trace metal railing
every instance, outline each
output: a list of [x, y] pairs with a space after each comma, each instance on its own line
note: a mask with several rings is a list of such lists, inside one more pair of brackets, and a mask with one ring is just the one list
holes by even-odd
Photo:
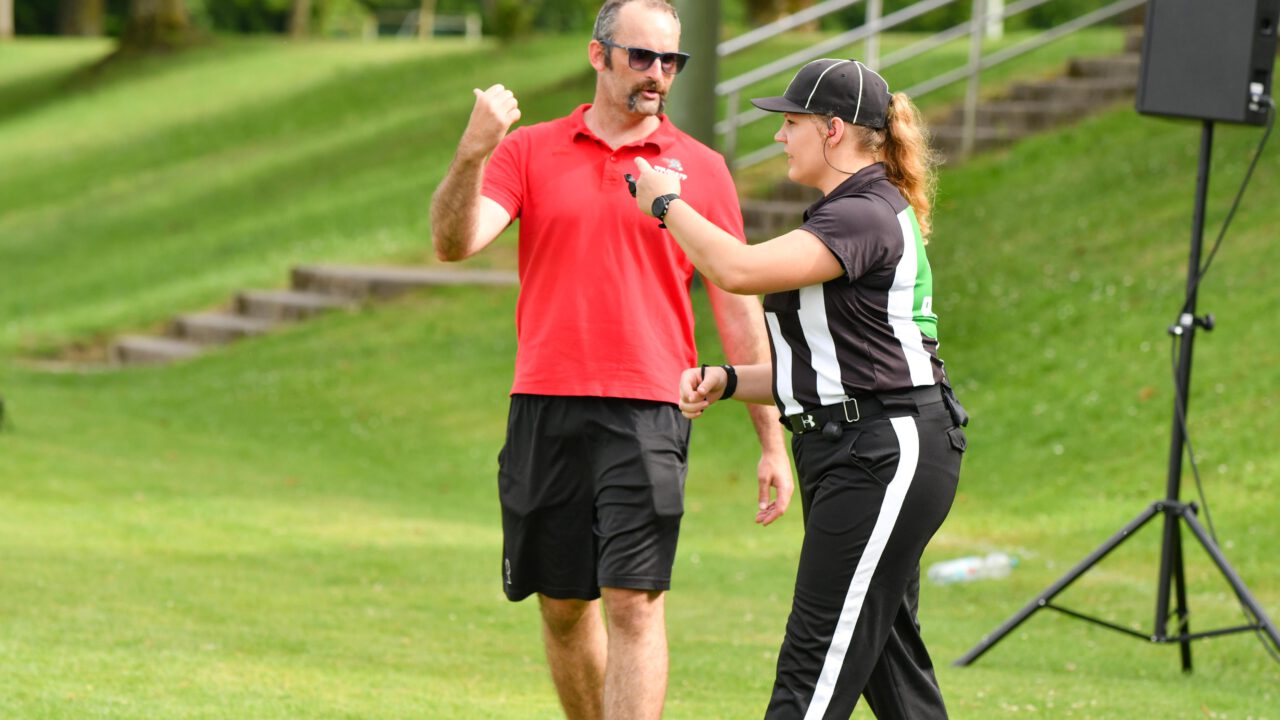
[[[723, 153], [735, 169], [751, 166], [782, 153], [781, 145], [773, 144], [737, 156], [739, 129], [772, 114], [753, 108], [742, 109], [742, 91], [759, 82], [795, 70], [808, 62], [859, 42], [865, 43], [862, 61], [877, 72], [968, 36], [969, 50], [965, 65], [934, 76], [904, 90], [914, 99], [957, 82], [966, 81], [961, 142], [961, 156], [969, 156], [975, 144], [981, 72], [1044, 46], [1060, 38], [1144, 5], [1147, 0], [1120, 0], [1046, 30], [1019, 43], [985, 54], [982, 39], [1003, 25], [1003, 21], [1052, 0], [1021, 0], [1005, 5], [1003, 0], [973, 0], [970, 18], [881, 58], [879, 42], [882, 33], [956, 1], [952, 0], [922, 0], [883, 16], [881, 0], [865, 0], [867, 7], [864, 24], [715, 85], [715, 95], [726, 100], [726, 115], [715, 127]], [[795, 28], [857, 4], [864, 0], [828, 0], [717, 45], [717, 55], [722, 58], [767, 41]]]
[[482, 35], [482, 21], [479, 13], [451, 14], [424, 13], [417, 9], [405, 10], [376, 10], [370, 16], [370, 23], [365, 32], [366, 37], [371, 39], [383, 34], [393, 35], [402, 38], [411, 38], [428, 39], [438, 34], [463, 36], [469, 41], [478, 42]]

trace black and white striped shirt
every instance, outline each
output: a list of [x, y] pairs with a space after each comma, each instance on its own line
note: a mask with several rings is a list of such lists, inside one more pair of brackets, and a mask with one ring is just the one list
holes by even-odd
[[780, 410], [785, 416], [840, 402], [851, 395], [882, 392], [941, 383], [944, 367], [937, 354], [937, 318], [932, 311], [932, 276], [915, 212], [886, 176], [883, 164], [876, 163], [853, 175], [806, 211], [802, 227], [822, 240], [840, 262], [846, 274], [822, 284], [766, 295], [764, 305], [775, 371], [774, 396]]

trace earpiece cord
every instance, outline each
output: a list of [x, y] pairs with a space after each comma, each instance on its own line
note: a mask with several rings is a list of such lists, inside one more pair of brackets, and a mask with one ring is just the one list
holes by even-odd
[[[827, 157], [827, 152], [828, 144], [824, 136], [822, 147], [823, 149], [823, 159], [830, 168], [842, 174], [851, 176], [855, 174], [854, 172], [848, 172], [834, 166]], [[834, 129], [828, 122], [828, 137], [834, 134]]]

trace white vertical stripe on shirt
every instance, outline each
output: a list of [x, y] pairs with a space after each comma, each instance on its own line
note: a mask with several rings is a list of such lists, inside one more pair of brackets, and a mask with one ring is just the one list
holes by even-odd
[[892, 480], [887, 487], [877, 518], [866, 547], [856, 567], [816, 685], [815, 692], [805, 716], [805, 720], [821, 720], [829, 706], [872, 579], [894, 528], [915, 475], [919, 457], [919, 440], [917, 427], [913, 417], [899, 417], [889, 419], [898, 440], [900, 451], [898, 467]]
[[816, 388], [821, 406], [841, 403], [847, 396], [841, 382], [841, 373], [834, 340], [827, 316], [824, 285], [820, 284], [800, 288], [800, 305], [799, 318], [811, 356], [811, 364], [816, 374]]
[[765, 312], [766, 322], [773, 341], [774, 353], [776, 357], [774, 371], [776, 392], [783, 406], [782, 411], [783, 415], [789, 416], [803, 412], [803, 408], [795, 398], [792, 379], [793, 365], [793, 355], [790, 347], [784, 339], [776, 313]]
[[932, 385], [934, 381], [930, 352], [924, 347], [922, 333], [914, 321], [915, 287], [919, 272], [919, 259], [914, 228], [907, 209], [897, 215], [903, 238], [903, 255], [895, 270], [895, 277], [887, 298], [888, 320], [895, 336], [898, 340], [905, 358], [913, 386]]

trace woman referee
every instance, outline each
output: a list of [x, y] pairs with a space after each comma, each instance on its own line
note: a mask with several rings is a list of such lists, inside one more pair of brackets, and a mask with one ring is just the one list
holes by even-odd
[[639, 159], [638, 205], [664, 223], [708, 281], [734, 293], [763, 294], [773, 365], [705, 366], [684, 371], [680, 381], [680, 408], [694, 419], [712, 403], [731, 396], [750, 403], [776, 403], [794, 434], [792, 447], [800, 477], [806, 534], [800, 557], [794, 597], [766, 718], [848, 718], [862, 694], [878, 718], [945, 718], [947, 713], [917, 621], [920, 556], [952, 506], [965, 444], [963, 412], [950, 393], [938, 354], [937, 319], [932, 310], [932, 277], [924, 246], [930, 231], [931, 155], [915, 110], [906, 94], [891, 95], [884, 79], [858, 61], [825, 59], [809, 63], [795, 76], [783, 96], [752, 100], [757, 107], [785, 115], [775, 139], [784, 145], [792, 181], [820, 189], [824, 195], [806, 211], [800, 228], [766, 242], [744, 246], [679, 199], [680, 179]]

